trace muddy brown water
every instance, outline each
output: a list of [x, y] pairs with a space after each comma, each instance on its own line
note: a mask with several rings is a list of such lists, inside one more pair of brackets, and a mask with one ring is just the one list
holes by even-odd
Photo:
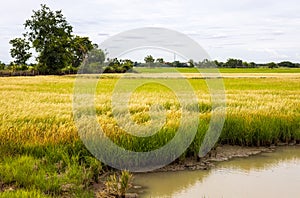
[[142, 186], [140, 190], [139, 197], [143, 197], [160, 198], [165, 197], [188, 198], [197, 198], [202, 197], [219, 198], [264, 197], [300, 197], [300, 145], [293, 147], [283, 147], [277, 148], [275, 152], [271, 153], [264, 153], [247, 158], [239, 158], [224, 162], [220, 162], [213, 168], [208, 170], [169, 172], [163, 172], [140, 174], [135, 175], [134, 184]]

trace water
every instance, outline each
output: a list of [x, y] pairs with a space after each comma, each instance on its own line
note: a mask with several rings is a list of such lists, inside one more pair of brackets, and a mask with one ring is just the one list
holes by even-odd
[[296, 147], [286, 147], [277, 149], [277, 151], [272, 153], [265, 153], [252, 157], [241, 159], [236, 159], [226, 162], [222, 162], [218, 164], [210, 170], [206, 171], [187, 171], [173, 172], [151, 173], [135, 175], [134, 184], [143, 186], [143, 192], [139, 197], [150, 197], [154, 198], [169, 197], [185, 198], [202, 197], [219, 198], [264, 197], [300, 197], [300, 146]]

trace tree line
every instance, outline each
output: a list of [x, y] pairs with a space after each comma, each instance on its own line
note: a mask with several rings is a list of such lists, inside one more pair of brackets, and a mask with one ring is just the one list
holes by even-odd
[[229, 58], [226, 62], [222, 62], [215, 60], [211, 60], [205, 59], [201, 61], [197, 62], [193, 61], [192, 59], [186, 62], [175, 61], [171, 62], [166, 61], [165, 62], [163, 58], [156, 58], [156, 59], [151, 55], [147, 55], [144, 59], [144, 60], [146, 64], [138, 63], [136, 63], [136, 65], [141, 66], [152, 66], [154, 67], [159, 65], [163, 66], [176, 67], [188, 67], [209, 68], [213, 67], [224, 68], [256, 68], [260, 67], [275, 68], [281, 67], [294, 68], [300, 68], [300, 64], [298, 63], [293, 63], [289, 61], [285, 61], [277, 63], [273, 62], [267, 63], [260, 63], [260, 64], [253, 62], [247, 62], [239, 59]]

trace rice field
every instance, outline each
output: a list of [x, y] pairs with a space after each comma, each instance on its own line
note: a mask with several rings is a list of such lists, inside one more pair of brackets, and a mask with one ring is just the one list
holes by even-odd
[[[43, 192], [48, 196], [61, 196], [65, 194], [69, 196], [92, 196], [89, 186], [98, 174], [105, 172], [106, 167], [93, 158], [80, 140], [74, 119], [72, 106], [75, 76], [37, 76], [33, 77], [20, 77], [0, 78], [0, 160], [0, 193], [7, 185], [27, 190], [31, 193]], [[300, 143], [300, 75], [284, 75], [260, 78], [259, 76], [235, 78], [233, 74], [223, 79], [226, 90], [226, 120], [218, 143], [248, 146], [267, 146], [280, 143]], [[155, 83], [146, 83], [134, 90], [128, 102], [129, 117], [122, 117], [126, 109], [112, 109], [112, 99], [114, 87], [118, 82], [120, 76], [108, 74], [99, 80], [95, 97], [95, 110], [97, 119], [106, 135], [117, 144], [126, 149], [139, 152], [148, 151], [159, 148], [173, 139], [180, 124], [180, 119], [183, 113], [181, 110], [182, 106], [174, 92], [166, 87]], [[196, 137], [187, 150], [181, 157], [181, 160], [188, 156], [197, 156], [201, 142], [207, 130], [211, 115], [211, 98], [205, 80], [200, 78], [189, 78], [188, 81], [193, 88], [198, 100], [198, 104], [187, 104], [192, 111], [196, 105], [200, 110]], [[125, 126], [129, 118], [144, 129], [151, 125], [151, 116], [149, 112], [152, 105], [160, 105], [165, 115], [165, 121], [154, 135], [147, 137], [133, 137], [117, 125], [116, 116], [120, 117], [119, 122]], [[33, 178], [29, 181], [24, 181], [32, 173], [24, 174], [10, 166], [14, 164], [26, 173], [31, 168], [37, 167], [35, 171], [39, 177], [40, 182], [36, 182], [37, 178]], [[143, 83], [144, 79], [134, 78], [123, 79], [124, 84], [134, 82]], [[173, 84], [180, 84], [180, 79], [163, 79]], [[184, 128], [187, 134], [192, 123], [186, 122]], [[46, 172], [50, 177], [41, 179]], [[147, 133], [146, 129], [140, 132]], [[21, 165], [27, 163], [28, 167]], [[42, 185], [47, 182], [49, 186]]]

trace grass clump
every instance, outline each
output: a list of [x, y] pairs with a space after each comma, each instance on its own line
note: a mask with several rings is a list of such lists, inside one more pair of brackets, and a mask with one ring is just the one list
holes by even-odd
[[0, 198], [50, 198], [50, 196], [48, 196], [41, 192], [37, 190], [30, 190], [18, 189], [20, 190], [15, 190], [7, 191], [0, 193]]

